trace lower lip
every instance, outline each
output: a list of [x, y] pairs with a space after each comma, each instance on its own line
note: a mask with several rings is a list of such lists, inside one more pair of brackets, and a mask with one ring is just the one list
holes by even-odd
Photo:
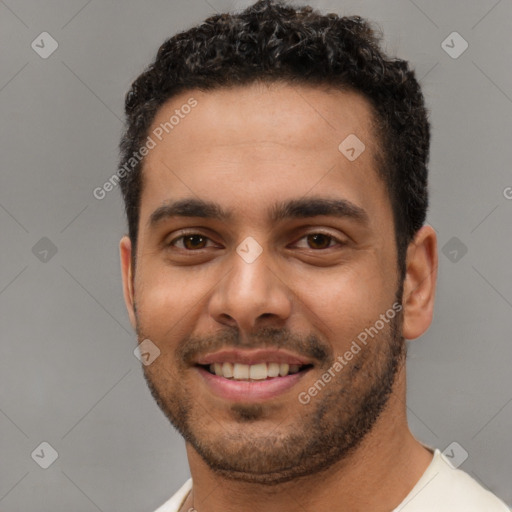
[[259, 401], [274, 398], [286, 392], [299, 382], [308, 370], [301, 371], [297, 373], [288, 375], [284, 377], [278, 377], [257, 381], [240, 381], [229, 379], [219, 376], [213, 374], [201, 367], [196, 367], [199, 373], [213, 393], [224, 399], [236, 402]]

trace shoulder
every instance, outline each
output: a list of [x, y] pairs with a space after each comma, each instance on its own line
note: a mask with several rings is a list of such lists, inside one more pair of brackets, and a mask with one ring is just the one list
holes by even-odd
[[394, 512], [425, 512], [434, 510], [442, 512], [510, 512], [509, 508], [496, 496], [482, 487], [478, 482], [465, 472], [454, 468], [446, 457], [437, 449], [435, 453], [431, 464], [420, 480], [402, 503]]
[[192, 488], [192, 480], [190, 477], [182, 486], [171, 498], [158, 508], [155, 512], [179, 512], [179, 510], [183, 504], [187, 496]]

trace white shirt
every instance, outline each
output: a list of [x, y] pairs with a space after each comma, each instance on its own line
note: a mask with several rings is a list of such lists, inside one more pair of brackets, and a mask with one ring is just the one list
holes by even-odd
[[[391, 512], [510, 512], [509, 508], [503, 502], [490, 492], [485, 489], [465, 472], [458, 469], [454, 469], [450, 461], [436, 448], [432, 461], [420, 479], [399, 506]], [[192, 488], [192, 479], [190, 479], [167, 501], [154, 512], [178, 512]]]

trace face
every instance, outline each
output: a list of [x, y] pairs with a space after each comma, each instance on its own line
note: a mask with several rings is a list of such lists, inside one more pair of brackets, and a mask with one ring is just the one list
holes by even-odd
[[[125, 237], [121, 244], [125, 290], [129, 312], [140, 342], [149, 338], [161, 354], [143, 369], [149, 388], [164, 413], [210, 468], [230, 478], [251, 482], [278, 483], [326, 468], [350, 453], [373, 427], [392, 390], [394, 376], [404, 353], [400, 307], [401, 297], [392, 213], [389, 198], [376, 170], [376, 143], [369, 104], [359, 94], [280, 84], [261, 84], [208, 92], [191, 91], [174, 98], [159, 110], [150, 132], [161, 135], [146, 157], [135, 270], [129, 268], [130, 242]], [[157, 130], [178, 111], [183, 115], [167, 134]], [[364, 151], [358, 156], [359, 141], [339, 150], [340, 143], [353, 134], [364, 144]], [[192, 109], [181, 108], [193, 98], [197, 103]]]

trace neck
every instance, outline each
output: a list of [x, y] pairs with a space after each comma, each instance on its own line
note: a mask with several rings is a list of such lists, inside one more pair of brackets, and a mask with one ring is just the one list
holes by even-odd
[[415, 439], [408, 428], [405, 409], [405, 368], [397, 376], [393, 392], [385, 409], [370, 432], [354, 452], [322, 472], [274, 486], [268, 486], [229, 480], [212, 472], [193, 448], [187, 443], [187, 451], [193, 483], [193, 488], [181, 510], [186, 511], [192, 509], [198, 512], [236, 511], [241, 510], [249, 512], [278, 512], [285, 510], [292, 512], [305, 512], [334, 509], [341, 512], [355, 512], [371, 510], [375, 512], [384, 512], [392, 510], [400, 504], [425, 471], [432, 459], [432, 453]]

